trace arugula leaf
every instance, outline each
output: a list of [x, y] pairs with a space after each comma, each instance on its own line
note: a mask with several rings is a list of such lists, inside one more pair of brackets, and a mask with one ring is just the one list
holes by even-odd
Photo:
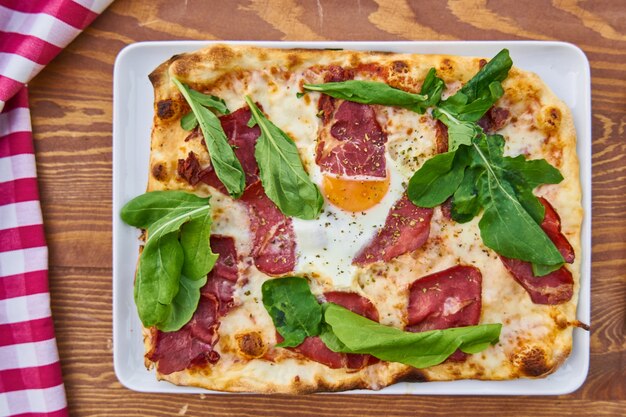
[[427, 74], [423, 82], [421, 89], [420, 94], [428, 97], [428, 98], [425, 104], [427, 107], [431, 107], [437, 104], [441, 100], [441, 96], [443, 91], [445, 87], [445, 82], [440, 78], [436, 76], [436, 72], [435, 68], [431, 68]]
[[[410, 93], [390, 86], [388, 84], [381, 82], [358, 80], [350, 80], [341, 82], [332, 82], [320, 84], [303, 84], [304, 90], [319, 92], [326, 94], [333, 97], [363, 104], [376, 104], [406, 108], [421, 114], [425, 112], [426, 108], [432, 105], [430, 97], [426, 95]], [[440, 98], [443, 87], [434, 80], [429, 80], [428, 91], [435, 96], [438, 92]]]
[[186, 324], [192, 317], [198, 305], [201, 294], [200, 289], [207, 283], [207, 275], [195, 280], [187, 278], [185, 275], [181, 275], [179, 289], [171, 304], [170, 312], [165, 320], [158, 325], [159, 329], [165, 332], [169, 332], [178, 330]]
[[407, 190], [408, 197], [413, 201], [419, 201], [419, 207], [434, 207], [441, 204], [452, 195], [459, 186], [464, 177], [464, 171], [466, 164], [459, 163], [460, 160], [465, 159], [466, 153], [464, 150], [456, 151], [439, 154], [425, 162], [421, 170], [420, 168], [421, 175], [414, 174], [409, 182]]
[[[502, 324], [488, 324], [415, 333], [405, 332], [396, 328], [382, 325], [350, 311], [336, 304], [329, 303], [325, 306], [324, 319], [328, 326], [327, 330], [323, 334], [322, 339], [331, 350], [348, 353], [370, 354], [382, 360], [402, 363], [418, 368], [424, 368], [440, 364], [458, 349], [468, 353], [477, 353], [498, 342]], [[332, 331], [332, 336], [327, 333]]]
[[[143, 194], [133, 199], [122, 208], [121, 217], [127, 224], [147, 230], [147, 238], [139, 259], [135, 281], [134, 296], [140, 319], [146, 327], [154, 326], [165, 331], [176, 330], [184, 325], [192, 315], [198, 303], [200, 283], [206, 281], [206, 276], [213, 267], [217, 256], [212, 253], [209, 240], [211, 220], [211, 209], [208, 198], [203, 198], [180, 191], [157, 191]], [[196, 299], [195, 304], [187, 301]]]
[[252, 116], [249, 125], [253, 122], [259, 126], [261, 132], [255, 147], [255, 157], [259, 167], [261, 181], [266, 194], [277, 206], [283, 214], [307, 220], [317, 218], [321, 211], [324, 200], [317, 186], [312, 182], [304, 168], [297, 147], [291, 138], [284, 132], [267, 119], [251, 99], [247, 95], [245, 99], [251, 110]]
[[222, 114], [229, 114], [230, 112], [224, 100], [219, 97], [212, 95], [202, 93], [192, 89], [189, 89], [190, 96], [199, 104], [205, 107], [211, 108]]
[[473, 139], [482, 134], [482, 130], [476, 123], [495, 103], [504, 93], [501, 83], [508, 75], [512, 62], [507, 49], [503, 49], [490, 61], [454, 95], [439, 103], [433, 111], [433, 116], [443, 122], [448, 128], [449, 150], [454, 151], [461, 145], [470, 145]]
[[[194, 94], [193, 90], [173, 77], [172, 80], [186, 100], [190, 106], [199, 124], [205, 140], [211, 161], [213, 167], [219, 180], [224, 184], [230, 195], [236, 198], [241, 196], [245, 187], [245, 174], [241, 165], [228, 141], [217, 116], [207, 109], [203, 103], [207, 102], [206, 98], [199, 99], [199, 94], [203, 97], [207, 97], [201, 93]], [[211, 103], [216, 101], [211, 99]]]
[[166, 320], [171, 312], [171, 303], [178, 290], [180, 273], [183, 261], [183, 254], [175, 232], [163, 235], [161, 239], [154, 239], [146, 243], [140, 255], [135, 280], [134, 297], [140, 319], [146, 327], [157, 325]]
[[[503, 157], [504, 139], [499, 135], [487, 136], [483, 134], [480, 140], [473, 143], [474, 166], [483, 168], [486, 174], [486, 189], [479, 194], [484, 211], [479, 225], [483, 242], [498, 253], [504, 256], [544, 265], [552, 265], [563, 264], [564, 260], [557, 248], [541, 228], [539, 224], [543, 218], [543, 213], [539, 222], [533, 218], [520, 202], [515, 187], [506, 179], [514, 175], [506, 170]], [[516, 185], [518, 189], [527, 190], [523, 197], [527, 199], [531, 196], [540, 205], [528, 186], [520, 182]]]
[[193, 111], [190, 111], [190, 112], [186, 114], [181, 118], [181, 122], [180, 122], [182, 129], [189, 131], [191, 131], [197, 127], [198, 123], [198, 121]]
[[462, 145], [470, 145], [475, 137], [479, 135], [482, 131], [479, 126], [472, 122], [462, 120], [455, 114], [451, 113], [444, 109], [440, 108], [435, 108], [432, 113], [434, 117], [438, 119], [448, 127], [448, 148], [450, 152], [455, 151]]
[[285, 339], [276, 346], [280, 347], [295, 347], [302, 343], [307, 336], [315, 336], [319, 334], [322, 317], [322, 308], [310, 290], [306, 279], [297, 277], [286, 277], [265, 281], [262, 286], [263, 304], [270, 315], [279, 334]]
[[207, 204], [207, 199], [199, 197], [191, 193], [179, 191], [153, 191], [138, 196], [129, 201], [122, 209], [120, 215], [123, 221], [128, 224], [139, 228], [146, 229], [151, 225], [176, 211], [185, 212]]
[[[229, 114], [230, 112], [224, 100], [216, 96], [201, 93], [195, 90], [189, 89], [190, 96], [199, 104], [205, 107], [211, 108], [222, 114]], [[198, 121], [193, 111], [191, 111], [181, 118], [181, 127], [185, 130], [191, 131], [197, 127]]]
[[531, 265], [534, 277], [541, 277], [549, 274], [561, 268], [564, 264], [565, 263], [561, 263], [552, 265], [544, 265], [533, 263]]
[[[535, 160], [528, 160], [522, 155], [515, 157], [504, 157], [503, 162], [504, 167], [510, 172], [520, 177], [532, 188], [542, 184], [559, 184], [563, 179], [563, 177], [559, 171], [543, 159]], [[519, 181], [512, 177], [511, 179], [515, 181]]]
[[487, 90], [492, 88], [493, 82], [502, 82], [508, 77], [508, 73], [513, 63], [510, 57], [508, 49], [502, 49], [499, 53], [486, 64], [464, 87], [459, 91], [467, 97], [469, 102], [472, 102], [488, 95]]
[[184, 257], [184, 261], [181, 274], [191, 280], [197, 280], [205, 277], [215, 264], [218, 255], [212, 252], [210, 246], [210, 236], [212, 219], [210, 215], [199, 218], [194, 218], [181, 227], [180, 242], [183, 249]]
[[478, 169], [466, 168], [464, 177], [459, 186], [453, 195], [453, 203], [451, 206], [451, 218], [460, 223], [465, 223], [469, 221], [479, 214], [482, 209], [478, 195], [478, 191], [477, 184], [482, 183], [484, 172]]

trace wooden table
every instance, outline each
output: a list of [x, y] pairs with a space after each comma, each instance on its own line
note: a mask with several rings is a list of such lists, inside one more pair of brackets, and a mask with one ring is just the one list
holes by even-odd
[[[515, 415], [624, 415], [626, 411], [626, 340], [625, 336], [626, 264], [626, 140], [626, 7], [621, 0], [583, 1], [488, 1], [484, 0], [411, 2], [378, 0], [298, 2], [294, 0], [208, 1], [140, 1], [118, 0], [31, 82], [30, 90], [40, 186], [47, 237], [50, 248], [50, 278], [53, 311], [71, 415], [75, 416], [256, 415], [304, 416], [333, 415], [471, 415], [492, 416]], [[144, 394], [127, 390], [116, 380], [112, 363], [111, 277], [112, 273], [111, 193], [112, 181], [112, 73], [115, 56], [126, 45], [137, 41], [175, 39], [322, 40], [411, 40], [512, 39], [564, 40], [578, 44], [587, 54], [591, 63], [593, 90], [593, 257], [591, 364], [586, 384], [574, 394], [557, 397], [528, 397], [312, 396], [168, 395]]]

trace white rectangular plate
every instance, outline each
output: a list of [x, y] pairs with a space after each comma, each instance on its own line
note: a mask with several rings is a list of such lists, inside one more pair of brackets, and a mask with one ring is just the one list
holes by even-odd
[[[154, 371], [147, 371], [144, 366], [141, 326], [133, 301], [133, 282], [139, 243], [137, 230], [122, 223], [119, 217], [120, 208], [128, 201], [146, 190], [149, 167], [150, 136], [153, 113], [153, 90], [147, 75], [161, 63], [178, 53], [193, 51], [213, 43], [204, 41], [170, 41], [137, 43], [124, 48], [116, 59], [114, 73], [113, 161], [113, 306], [114, 362], [116, 375], [122, 384], [135, 391], [174, 393], [206, 393], [212, 391], [191, 387], [180, 387], [167, 382], [157, 382]], [[589, 62], [581, 50], [568, 43], [524, 41], [520, 42], [481, 42], [225, 42], [277, 48], [335, 48], [429, 54], [444, 54], [491, 57], [505, 47], [509, 49], [515, 66], [537, 73], [548, 85], [572, 110], [578, 137], [577, 150], [581, 165], [580, 170], [585, 214], [582, 229], [582, 252], [581, 285], [577, 319], [585, 323], [590, 323], [591, 207], [591, 123]], [[582, 385], [587, 375], [589, 362], [589, 332], [575, 328], [572, 354], [555, 373], [543, 379], [522, 379], [506, 381], [483, 381], [469, 380], [446, 382], [398, 383], [378, 391], [360, 390], [349, 392], [363, 394], [518, 395], [555, 395], [573, 392]]]

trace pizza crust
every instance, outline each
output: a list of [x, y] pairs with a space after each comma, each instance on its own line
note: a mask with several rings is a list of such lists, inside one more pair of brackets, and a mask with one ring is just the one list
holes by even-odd
[[[498, 380], [543, 377], [555, 371], [570, 353], [580, 281], [582, 207], [575, 131], [571, 112], [535, 74], [513, 68], [503, 84], [505, 94], [496, 105], [510, 109], [512, 120], [500, 133], [508, 139], [504, 154], [514, 156], [524, 153], [531, 159], [544, 158], [561, 171], [565, 179], [561, 184], [540, 186], [535, 193], [547, 198], [561, 216], [563, 232], [575, 250], [576, 260], [568, 267], [574, 278], [574, 295], [569, 302], [554, 306], [533, 304], [528, 295], [509, 275], [495, 253], [483, 246], [478, 234], [477, 219], [462, 225], [445, 219], [439, 208], [435, 209], [429, 242], [417, 251], [399, 257], [385, 264], [374, 264], [362, 268], [354, 281], [352, 290], [370, 299], [378, 309], [383, 324], [401, 327], [405, 325], [409, 283], [418, 278], [462, 262], [479, 267], [483, 275], [483, 310], [480, 323], [502, 322], [501, 342], [461, 363], [447, 362], [421, 371], [401, 364], [381, 362], [360, 370], [332, 369], [287, 350], [275, 347], [275, 330], [260, 301], [260, 285], [269, 277], [258, 271], [245, 255], [239, 260], [240, 275], [247, 277], [247, 283], [236, 288], [236, 306], [221, 322], [216, 350], [222, 355], [217, 364], [185, 370], [167, 375], [157, 373], [157, 378], [177, 384], [224, 391], [268, 393], [301, 393], [319, 391], [338, 391], [359, 388], [379, 389], [400, 380], [433, 381], [467, 379]], [[150, 73], [155, 97], [148, 191], [172, 189], [191, 191], [203, 196], [213, 195], [212, 205], [232, 205], [225, 212], [236, 212], [237, 204], [203, 183], [193, 187], [176, 174], [177, 161], [193, 150], [204, 166], [209, 163], [208, 153], [199, 140], [185, 140], [191, 134], [180, 127], [180, 118], [190, 110], [170, 78], [175, 77], [195, 89], [221, 96], [232, 110], [243, 106], [245, 93], [253, 96], [272, 120], [292, 136], [301, 150], [305, 167], [315, 163], [302, 151], [315, 140], [319, 122], [310, 116], [316, 112], [315, 94], [309, 94], [302, 99], [294, 98], [303, 82], [322, 82], [320, 69], [330, 65], [355, 68], [357, 78], [384, 81], [396, 87], [417, 93], [427, 72], [433, 65], [447, 86], [446, 94], [451, 94], [479, 70], [482, 59], [441, 55], [415, 55], [348, 51], [264, 49], [242, 45], [214, 45], [196, 52], [174, 56]], [[408, 177], [434, 154], [434, 123], [430, 116], [421, 116], [406, 110], [377, 106], [379, 121], [388, 130], [388, 150], [404, 174]], [[311, 284], [316, 295], [333, 289], [331, 280], [321, 278]], [[154, 347], [154, 332], [144, 328], [144, 342], [147, 353]], [[242, 349], [238, 340], [253, 337], [258, 350]], [[387, 278], [373, 281], [369, 277], [380, 272]], [[460, 246], [448, 244], [459, 236], [462, 242]], [[419, 131], [421, 138], [407, 133], [410, 129]], [[246, 221], [233, 215], [232, 224]], [[155, 365], [146, 359], [146, 367]], [[283, 92], [289, 85], [289, 96]]]

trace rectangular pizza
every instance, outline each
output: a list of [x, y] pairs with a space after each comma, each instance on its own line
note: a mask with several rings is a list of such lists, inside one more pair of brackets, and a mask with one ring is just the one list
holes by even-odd
[[215, 44], [199, 51], [174, 56], [149, 74], [155, 92], [148, 191], [127, 203], [120, 214], [125, 222], [144, 230], [133, 290], [137, 311], [144, 328], [145, 364], [156, 371], [157, 378], [177, 384], [231, 392], [279, 393], [379, 389], [399, 381], [501, 380], [544, 377], [555, 371], [571, 353], [573, 327], [587, 327], [576, 319], [580, 276], [582, 207], [575, 130], [570, 111], [535, 74], [514, 67], [507, 49], [489, 58], [332, 50], [271, 49], [242, 45]]

